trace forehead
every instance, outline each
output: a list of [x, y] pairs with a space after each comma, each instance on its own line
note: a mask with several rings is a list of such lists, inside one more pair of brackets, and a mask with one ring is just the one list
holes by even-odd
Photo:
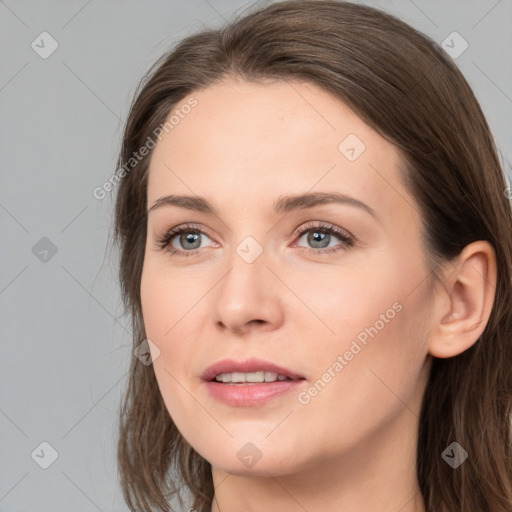
[[148, 188], [148, 205], [164, 194], [195, 194], [209, 198], [221, 208], [221, 202], [246, 209], [263, 207], [261, 197], [268, 197], [269, 210], [277, 196], [310, 191], [337, 191], [355, 196], [378, 209], [388, 208], [394, 216], [407, 207], [406, 192], [399, 181], [400, 155], [397, 149], [370, 127], [340, 100], [314, 84], [279, 80], [252, 83], [230, 79], [185, 97], [173, 110], [176, 115], [192, 97], [197, 103], [192, 109], [183, 109], [178, 121], [157, 143], [151, 159]]
[[[321, 150], [339, 156], [338, 144], [351, 130], [361, 138], [369, 141], [373, 131], [341, 101], [314, 84], [306, 82], [295, 82], [280, 80], [266, 80], [261, 83], [245, 82], [227, 78], [224, 82], [194, 93], [180, 102], [174, 110], [180, 111], [191, 96], [198, 103], [188, 114], [182, 117], [166, 138], [172, 140], [174, 147], [167, 147], [167, 155], [175, 155], [186, 146], [199, 150], [187, 155], [189, 162], [205, 153], [218, 160], [225, 160], [232, 156], [239, 161], [243, 157], [250, 161], [264, 159], [268, 160], [287, 152], [289, 157], [300, 159], [313, 154], [316, 158]], [[256, 142], [266, 146], [258, 146]]]

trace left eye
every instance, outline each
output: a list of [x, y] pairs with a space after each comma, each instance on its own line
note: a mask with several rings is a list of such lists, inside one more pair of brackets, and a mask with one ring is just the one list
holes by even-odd
[[335, 247], [344, 246], [349, 247], [354, 244], [354, 240], [352, 236], [345, 232], [331, 225], [314, 225], [316, 226], [304, 227], [299, 233], [299, 240], [306, 236], [306, 240], [310, 247], [299, 246], [314, 252], [331, 252], [338, 249], [330, 249], [327, 251], [318, 250], [333, 247], [334, 246], [329, 243], [337, 239], [343, 243], [339, 244], [334, 244]]

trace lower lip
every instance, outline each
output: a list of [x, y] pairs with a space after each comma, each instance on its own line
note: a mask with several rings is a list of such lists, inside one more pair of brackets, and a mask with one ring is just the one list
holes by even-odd
[[233, 384], [220, 383], [216, 381], [206, 382], [207, 389], [211, 396], [217, 400], [231, 406], [255, 406], [264, 404], [276, 398], [297, 390], [306, 380], [292, 380], [290, 381], [277, 381], [269, 383]]

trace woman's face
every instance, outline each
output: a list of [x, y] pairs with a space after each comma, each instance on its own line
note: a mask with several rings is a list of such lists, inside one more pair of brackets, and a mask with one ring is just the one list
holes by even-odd
[[[393, 435], [414, 442], [421, 400], [428, 374], [428, 282], [420, 242], [420, 219], [416, 203], [399, 181], [400, 158], [396, 149], [338, 100], [313, 84], [277, 81], [258, 84], [229, 80], [190, 95], [198, 102], [193, 108], [179, 109], [191, 98], [185, 98], [176, 108], [181, 114], [155, 147], [150, 166], [148, 188], [148, 229], [141, 289], [142, 307], [147, 336], [153, 344], [154, 370], [166, 407], [182, 435], [213, 467], [240, 474], [285, 475], [335, 461], [348, 454], [371, 458]], [[163, 249], [158, 243], [172, 228], [185, 226], [190, 231], [173, 236]], [[173, 195], [190, 197], [179, 201], [158, 199]]]

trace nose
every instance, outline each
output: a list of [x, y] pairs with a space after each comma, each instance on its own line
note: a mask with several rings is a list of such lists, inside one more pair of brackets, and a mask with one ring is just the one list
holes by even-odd
[[266, 332], [276, 329], [282, 324], [284, 315], [281, 290], [274, 271], [270, 270], [267, 266], [268, 262], [264, 252], [252, 262], [246, 261], [235, 252], [231, 261], [231, 267], [218, 285], [214, 299], [214, 311], [216, 327], [222, 331], [243, 335], [253, 330]]

